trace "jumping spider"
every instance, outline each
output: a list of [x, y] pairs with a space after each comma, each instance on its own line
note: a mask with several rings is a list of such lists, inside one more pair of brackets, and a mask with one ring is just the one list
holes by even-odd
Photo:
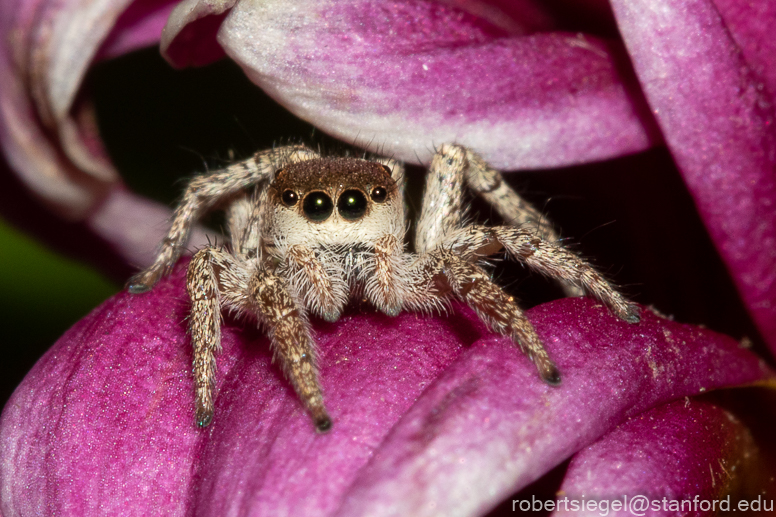
[[[154, 264], [131, 278], [127, 285], [131, 293], [147, 292], [176, 262], [193, 225], [208, 209], [224, 205], [231, 250], [210, 246], [196, 252], [187, 270], [187, 290], [192, 306], [189, 322], [194, 354], [193, 370], [196, 389], [196, 423], [203, 428], [211, 422], [214, 410], [213, 391], [216, 369], [215, 353], [220, 350], [221, 310], [252, 314], [266, 328], [274, 352], [319, 432], [329, 431], [332, 422], [326, 410], [319, 380], [308, 312], [331, 322], [336, 321], [351, 298], [363, 298], [387, 315], [395, 316], [403, 310], [428, 311], [443, 309], [450, 298], [457, 298], [470, 305], [493, 332], [508, 336], [534, 363], [544, 381], [554, 385], [560, 383], [560, 374], [535, 331], [512, 296], [501, 290], [478, 264], [491, 255], [505, 251], [507, 256], [563, 283], [568, 294], [588, 293], [605, 303], [616, 316], [631, 323], [639, 322], [639, 311], [586, 262], [559, 244], [550, 223], [502, 181], [501, 175], [468, 148], [444, 144], [435, 155], [429, 169], [413, 253], [405, 251], [405, 215], [402, 166], [395, 161], [324, 157], [300, 145], [261, 151], [249, 159], [190, 181]], [[510, 225], [492, 227], [464, 224], [464, 192], [467, 187], [490, 203]]]

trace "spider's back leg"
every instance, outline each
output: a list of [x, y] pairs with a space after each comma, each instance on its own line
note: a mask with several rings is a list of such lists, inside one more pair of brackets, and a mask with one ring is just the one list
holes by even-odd
[[243, 192], [231, 200], [226, 211], [226, 223], [228, 230], [229, 240], [233, 254], [243, 260], [255, 258], [259, 254], [260, 234], [260, 223], [261, 215], [259, 198], [263, 197], [262, 193], [266, 190], [266, 183], [260, 187], [259, 192], [253, 192], [247, 191]]
[[[506, 224], [513, 226], [526, 226], [534, 229], [546, 241], [553, 243], [561, 243], [560, 238], [551, 221], [524, 199], [504, 181], [501, 173], [488, 165], [479, 155], [468, 149], [463, 148], [467, 158], [466, 178], [468, 187], [490, 204], [503, 219]], [[584, 292], [581, 288], [573, 284], [561, 280], [561, 285], [566, 296], [573, 297], [583, 296]]]
[[[464, 186], [481, 197], [492, 206], [508, 225], [531, 227], [545, 240], [559, 243], [560, 239], [551, 221], [513, 190], [503, 179], [501, 173], [491, 167], [478, 155], [468, 148], [458, 145], [447, 144], [440, 147], [432, 162], [427, 180], [426, 190], [416, 243], [416, 251], [421, 252], [433, 249], [438, 244], [453, 230], [460, 227], [464, 216], [463, 204]], [[562, 287], [567, 296], [581, 296], [585, 293], [577, 286], [561, 281]]]
[[478, 225], [460, 229], [448, 235], [447, 239], [440, 247], [451, 250], [457, 255], [471, 262], [500, 251], [504, 250], [509, 257], [549, 277], [572, 285], [604, 302], [615, 315], [630, 323], [637, 323], [640, 319], [637, 305], [627, 300], [590, 264], [567, 249], [542, 239], [538, 233], [527, 228], [508, 226], [489, 227]]
[[535, 365], [543, 380], [554, 385], [559, 384], [561, 379], [559, 371], [549, 356], [534, 328], [518, 305], [515, 299], [490, 280], [489, 275], [477, 265], [470, 262], [455, 252], [443, 247], [439, 247], [422, 257], [416, 262], [414, 275], [417, 281], [411, 303], [416, 306], [431, 305], [439, 303], [435, 298], [446, 296], [449, 292], [468, 304], [488, 326], [493, 332], [510, 337]]
[[427, 174], [421, 210], [416, 231], [414, 246], [417, 253], [421, 254], [435, 248], [439, 243], [443, 241], [446, 235], [460, 226], [464, 217], [463, 200], [465, 180], [466, 154], [463, 147], [445, 145], [434, 155]]

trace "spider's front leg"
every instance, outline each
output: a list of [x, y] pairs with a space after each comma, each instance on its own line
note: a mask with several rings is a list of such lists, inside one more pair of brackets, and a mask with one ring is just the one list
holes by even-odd
[[206, 176], [198, 177], [190, 182], [179, 205], [174, 213], [172, 225], [153, 264], [144, 270], [131, 277], [127, 284], [128, 290], [132, 293], [137, 294], [149, 291], [163, 275], [167, 274], [179, 257], [187, 241], [191, 228], [206, 211], [218, 203], [267, 178], [281, 165], [288, 163], [307, 160], [319, 156], [315, 152], [300, 146], [291, 146], [260, 152], [249, 159], [230, 166]]
[[267, 325], [274, 352], [280, 359], [283, 369], [297, 394], [312, 417], [317, 431], [326, 432], [331, 428], [332, 422], [324, 406], [322, 392], [319, 381], [314, 346], [308, 323], [303, 311], [296, 303], [289, 292], [284, 278], [268, 270], [259, 268], [251, 278], [249, 285], [249, 291], [261, 321]]
[[248, 276], [247, 270], [230, 254], [222, 250], [210, 247], [197, 251], [187, 269], [187, 290], [191, 304], [191, 310], [189, 320], [189, 329], [194, 352], [193, 370], [195, 385], [196, 423], [203, 428], [211, 423], [214, 414], [213, 391], [215, 385], [216, 365], [215, 354], [221, 350], [221, 304], [236, 308], [245, 308], [249, 306], [249, 299], [245, 294]]

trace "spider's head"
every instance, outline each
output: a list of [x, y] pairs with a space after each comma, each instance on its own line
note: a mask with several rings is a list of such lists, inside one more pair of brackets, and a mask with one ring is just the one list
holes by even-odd
[[267, 229], [270, 239], [283, 241], [289, 245], [300, 244], [308, 246], [323, 245], [343, 245], [348, 246], [372, 242], [388, 233], [404, 238], [404, 213], [402, 196], [390, 168], [379, 163], [355, 158], [319, 158], [289, 165], [278, 171], [269, 188], [264, 220], [268, 222]]

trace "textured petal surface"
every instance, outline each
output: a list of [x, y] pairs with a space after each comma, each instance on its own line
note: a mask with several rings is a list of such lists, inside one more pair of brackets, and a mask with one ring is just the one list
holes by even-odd
[[772, 37], [776, 26], [776, 2], [743, 2], [736, 0], [715, 0], [714, 3], [732, 37], [740, 49], [748, 66], [752, 68], [752, 72], [764, 80], [771, 95], [776, 94], [776, 39]]
[[344, 140], [412, 162], [429, 160], [435, 146], [454, 141], [477, 149], [496, 167], [509, 169], [546, 167], [602, 159], [645, 149], [660, 140], [619, 44], [588, 36], [559, 33], [521, 35], [447, 4], [412, 0], [389, 3], [377, 1], [264, 1], [244, 0], [232, 7], [217, 36], [226, 53], [240, 64], [253, 81], [297, 115]]
[[[772, 70], [776, 55], [766, 53], [772, 42], [762, 47], [757, 41], [771, 40], [776, 21], [773, 17], [765, 21], [754, 19], [745, 24], [731, 19], [744, 48], [743, 53], [714, 4], [708, 0], [613, 0], [612, 4], [637, 74], [673, 155], [695, 200], [710, 234], [734, 278], [745, 302], [771, 348], [776, 351], [776, 125], [774, 121]], [[763, 9], [773, 14], [772, 7]]]
[[[712, 404], [687, 399], [662, 406], [631, 419], [594, 444], [578, 453], [571, 462], [559, 492], [569, 499], [577, 500], [578, 509], [580, 500], [603, 500], [611, 505], [611, 500], [619, 500], [623, 506], [613, 509], [608, 515], [631, 515], [668, 516], [678, 514], [660, 501], [665, 498], [669, 501], [687, 501], [683, 515], [713, 515], [706, 506], [710, 501], [717, 503], [729, 494], [756, 493], [756, 486], [751, 486], [746, 476], [758, 460], [759, 452], [748, 429], [730, 413]], [[603, 507], [577, 510], [567, 502], [554, 513], [563, 516], [602, 515]], [[647, 506], [641, 514], [639, 510], [646, 502]]]
[[661, 402], [727, 385], [753, 382], [771, 375], [761, 361], [730, 338], [645, 313], [642, 324], [628, 326], [589, 299], [567, 299], [536, 307], [528, 313], [565, 375], [560, 389], [542, 384], [531, 364], [506, 340], [489, 334], [471, 312], [459, 307], [453, 316], [432, 318], [405, 314], [393, 320], [370, 311], [316, 327], [327, 404], [335, 422], [333, 432], [319, 436], [272, 360], [265, 338], [249, 324], [225, 326], [214, 423], [205, 431], [195, 429], [182, 267], [147, 296], [116, 295], [69, 331], [34, 368], [6, 406], [0, 424], [0, 506], [4, 515], [182, 515], [197, 509], [197, 515], [349, 515], [425, 514], [468, 515], [481, 513], [626, 419]]

